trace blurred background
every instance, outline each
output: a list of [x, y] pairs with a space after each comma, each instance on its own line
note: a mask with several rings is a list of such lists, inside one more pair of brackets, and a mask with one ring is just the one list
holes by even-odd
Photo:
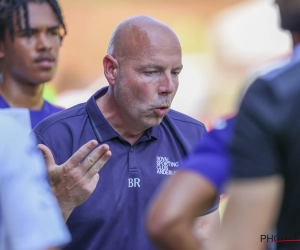
[[116, 26], [127, 17], [140, 14], [150, 15], [166, 23], [174, 30], [182, 44], [184, 68], [180, 76], [180, 84], [172, 108], [202, 121], [207, 125], [211, 124], [217, 117], [228, 114], [234, 111], [240, 90], [255, 70], [267, 64], [281, 59], [290, 53], [291, 45], [289, 34], [280, 30], [277, 9], [273, 0], [161, 0], [60, 0], [68, 32], [63, 42], [57, 74], [54, 80], [47, 85], [45, 95], [47, 99], [63, 107], [69, 107], [78, 103], [84, 102], [97, 90], [107, 84], [103, 74], [102, 60], [105, 55], [110, 37]]

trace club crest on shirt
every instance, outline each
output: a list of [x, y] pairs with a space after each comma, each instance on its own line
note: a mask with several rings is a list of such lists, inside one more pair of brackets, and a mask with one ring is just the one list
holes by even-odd
[[174, 162], [170, 161], [168, 157], [157, 156], [156, 158], [157, 174], [166, 175], [173, 175], [178, 171], [177, 169], [179, 166], [179, 162]]

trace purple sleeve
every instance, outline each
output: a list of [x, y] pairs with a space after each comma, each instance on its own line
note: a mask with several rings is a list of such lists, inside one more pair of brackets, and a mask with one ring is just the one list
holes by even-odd
[[229, 150], [229, 145], [233, 128], [234, 117], [228, 120], [222, 120], [215, 126], [213, 130], [206, 134], [202, 140], [198, 144], [195, 148], [193, 152], [181, 162], [180, 167], [180, 171], [186, 170], [194, 172], [202, 176], [208, 180], [216, 189], [220, 193], [222, 193], [225, 184], [229, 176], [230, 161]]

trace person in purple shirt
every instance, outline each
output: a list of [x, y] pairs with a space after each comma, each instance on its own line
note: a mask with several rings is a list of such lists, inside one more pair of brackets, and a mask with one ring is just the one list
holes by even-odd
[[[136, 16], [124, 20], [113, 33], [108, 48], [108, 54], [103, 58], [104, 73], [109, 84], [94, 94], [88, 101], [48, 117], [35, 128], [34, 132], [48, 161], [54, 172], [57, 164], [64, 164], [79, 147], [91, 140], [97, 140], [99, 144], [108, 144], [113, 155], [101, 170], [101, 180], [97, 185], [93, 193], [75, 194], [76, 187], [80, 190], [81, 184], [79, 176], [66, 172], [61, 174], [61, 179], [68, 177], [70, 181], [67, 186], [57, 176], [57, 181], [52, 183], [74, 241], [64, 249], [106, 250], [115, 249], [131, 250], [140, 249], [146, 250], [155, 248], [148, 238], [145, 231], [145, 214], [147, 206], [163, 180], [177, 172], [182, 158], [186, 156], [206, 131], [202, 123], [188, 116], [170, 109], [179, 83], [178, 76], [182, 69], [181, 47], [176, 35], [168, 26], [153, 18], [146, 16]], [[208, 246], [219, 226], [218, 203], [198, 220], [195, 229], [202, 240]], [[72, 201], [88, 199], [80, 205]], [[66, 190], [75, 187], [71, 196]], [[62, 198], [61, 193], [66, 193]], [[52, 173], [49, 179], [53, 179]]]
[[48, 116], [63, 109], [53, 105], [43, 99], [43, 94], [44, 84], [52, 79], [55, 73], [59, 51], [62, 40], [66, 33], [66, 29], [59, 5], [56, 0], [37, 1], [31, 0], [15, 0], [13, 1], [1, 1], [0, 6], [0, 57], [1, 63], [2, 81], [0, 85], [0, 108], [9, 108], [14, 107], [23, 108], [27, 108], [32, 122], [28, 125], [31, 129], [39, 122]]
[[[161, 249], [186, 249], [193, 250], [204, 249], [203, 243], [199, 240], [193, 232], [193, 224], [195, 219], [204, 211], [211, 207], [215, 201], [224, 190], [225, 184], [229, 177], [230, 159], [229, 150], [229, 146], [233, 129], [235, 117], [219, 119], [214, 125], [212, 130], [201, 139], [191, 153], [180, 163], [181, 166], [175, 176], [166, 181], [161, 191], [151, 205], [147, 217], [147, 231], [154, 243]], [[217, 238], [213, 240], [210, 244], [211, 249], [216, 249]]]
[[[3, 78], [0, 87], [0, 106], [6, 114], [12, 118], [17, 119], [18, 123], [22, 125], [26, 134], [39, 122], [48, 116], [61, 110], [42, 99], [42, 95], [45, 83], [53, 78], [55, 72], [60, 46], [66, 31], [60, 8], [56, 0], [45, 0], [41, 1], [29, 0], [4, 0], [0, 2], [0, 50], [1, 70]], [[102, 145], [93, 150], [98, 144], [95, 140], [91, 140], [78, 149], [70, 159], [53, 170], [48, 163], [48, 170], [52, 177], [50, 182], [55, 183], [60, 179], [69, 185], [70, 182], [68, 178], [60, 178], [65, 173], [71, 173], [73, 179], [80, 178], [79, 188], [77, 190], [74, 185], [67, 186], [67, 190], [59, 193], [59, 197], [69, 197], [75, 188], [77, 194], [84, 194], [83, 197], [92, 192], [99, 179], [98, 171], [109, 158], [111, 154], [107, 145]], [[79, 204], [85, 198], [72, 200], [71, 203]], [[22, 115], [19, 117], [19, 108], [26, 108], [21, 111]], [[65, 207], [71, 204], [64, 202]], [[15, 140], [15, 147], [19, 146]], [[56, 189], [52, 189], [57, 195]], [[83, 180], [80, 176], [84, 176]], [[26, 117], [24, 114], [26, 110]]]

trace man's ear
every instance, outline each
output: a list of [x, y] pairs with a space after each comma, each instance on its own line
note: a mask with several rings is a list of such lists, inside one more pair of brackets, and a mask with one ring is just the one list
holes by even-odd
[[3, 59], [5, 55], [4, 50], [4, 42], [2, 41], [0, 41], [0, 60]]
[[118, 74], [119, 66], [117, 60], [113, 57], [109, 55], [106, 55], [103, 60], [104, 73], [106, 78], [109, 83], [109, 84], [113, 85], [116, 83], [116, 79]]

